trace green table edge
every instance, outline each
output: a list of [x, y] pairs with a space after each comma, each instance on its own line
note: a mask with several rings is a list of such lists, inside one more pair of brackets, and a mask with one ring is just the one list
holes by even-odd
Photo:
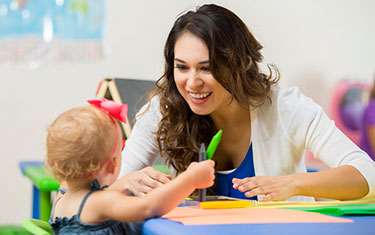
[[27, 176], [39, 190], [44, 191], [51, 191], [58, 190], [60, 186], [60, 184], [54, 177], [47, 173], [46, 169], [44, 167], [38, 166], [34, 166], [30, 167], [25, 168], [25, 176]]

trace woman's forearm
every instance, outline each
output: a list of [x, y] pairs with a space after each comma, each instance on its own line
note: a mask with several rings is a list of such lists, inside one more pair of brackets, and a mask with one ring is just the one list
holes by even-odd
[[367, 195], [369, 191], [369, 187], [367, 181], [357, 169], [352, 166], [345, 165], [339, 167], [326, 170], [318, 172], [308, 173], [304, 173], [292, 175], [293, 179], [295, 183], [296, 190], [296, 194], [299, 195], [327, 198], [341, 200], [348, 200], [359, 199]]

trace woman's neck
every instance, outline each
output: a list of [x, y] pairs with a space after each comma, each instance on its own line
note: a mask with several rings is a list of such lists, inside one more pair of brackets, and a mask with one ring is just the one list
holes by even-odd
[[246, 126], [250, 124], [250, 114], [249, 107], [243, 107], [238, 104], [234, 99], [229, 105], [224, 108], [217, 110], [210, 115], [217, 129], [230, 129], [241, 129], [244, 124]]
[[232, 106], [228, 106], [228, 109], [223, 112], [213, 114], [211, 117], [213, 120], [217, 129], [222, 129], [223, 132], [220, 144], [215, 154], [215, 159], [217, 163], [216, 170], [227, 170], [237, 168], [241, 163], [246, 155], [250, 144], [251, 136], [251, 119], [250, 110], [242, 107], [236, 103]]

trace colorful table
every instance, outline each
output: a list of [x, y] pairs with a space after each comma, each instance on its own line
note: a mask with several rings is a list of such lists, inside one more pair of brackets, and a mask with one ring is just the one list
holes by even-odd
[[191, 225], [187, 226], [167, 219], [159, 218], [150, 219], [145, 222], [142, 231], [142, 235], [153, 235], [176, 234], [182, 235], [201, 234], [219, 234], [223, 235], [246, 234], [257, 235], [272, 234], [279, 234], [298, 235], [302, 234], [307, 235], [317, 235], [334, 234], [347, 235], [352, 234], [371, 235], [375, 235], [375, 216], [345, 216], [344, 218], [352, 219], [355, 223], [276, 223], [254, 224], [235, 224], [213, 225]]

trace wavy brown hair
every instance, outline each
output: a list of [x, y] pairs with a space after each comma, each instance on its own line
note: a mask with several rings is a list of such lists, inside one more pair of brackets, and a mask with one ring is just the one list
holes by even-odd
[[[209, 115], [197, 115], [193, 113], [184, 99], [178, 91], [174, 79], [174, 50], [176, 41], [183, 33], [188, 32], [202, 39], [208, 47], [210, 69], [213, 76], [223, 87], [231, 93], [232, 97], [243, 107], [249, 109], [249, 106], [256, 107], [261, 105], [268, 99], [271, 86], [279, 80], [279, 73], [276, 67], [268, 65], [270, 75], [268, 76], [260, 71], [259, 64], [263, 58], [260, 52], [262, 46], [255, 38], [241, 19], [229, 10], [213, 4], [198, 7], [196, 11], [189, 11], [178, 18], [171, 29], [164, 48], [165, 66], [165, 72], [157, 82], [156, 95], [160, 96], [160, 109], [162, 118], [156, 133], [160, 151], [167, 159], [167, 164], [173, 166], [178, 173], [183, 172], [192, 161], [197, 161], [200, 145], [203, 141], [207, 146], [211, 137], [216, 133], [217, 129]], [[277, 74], [274, 78], [273, 71]]]

